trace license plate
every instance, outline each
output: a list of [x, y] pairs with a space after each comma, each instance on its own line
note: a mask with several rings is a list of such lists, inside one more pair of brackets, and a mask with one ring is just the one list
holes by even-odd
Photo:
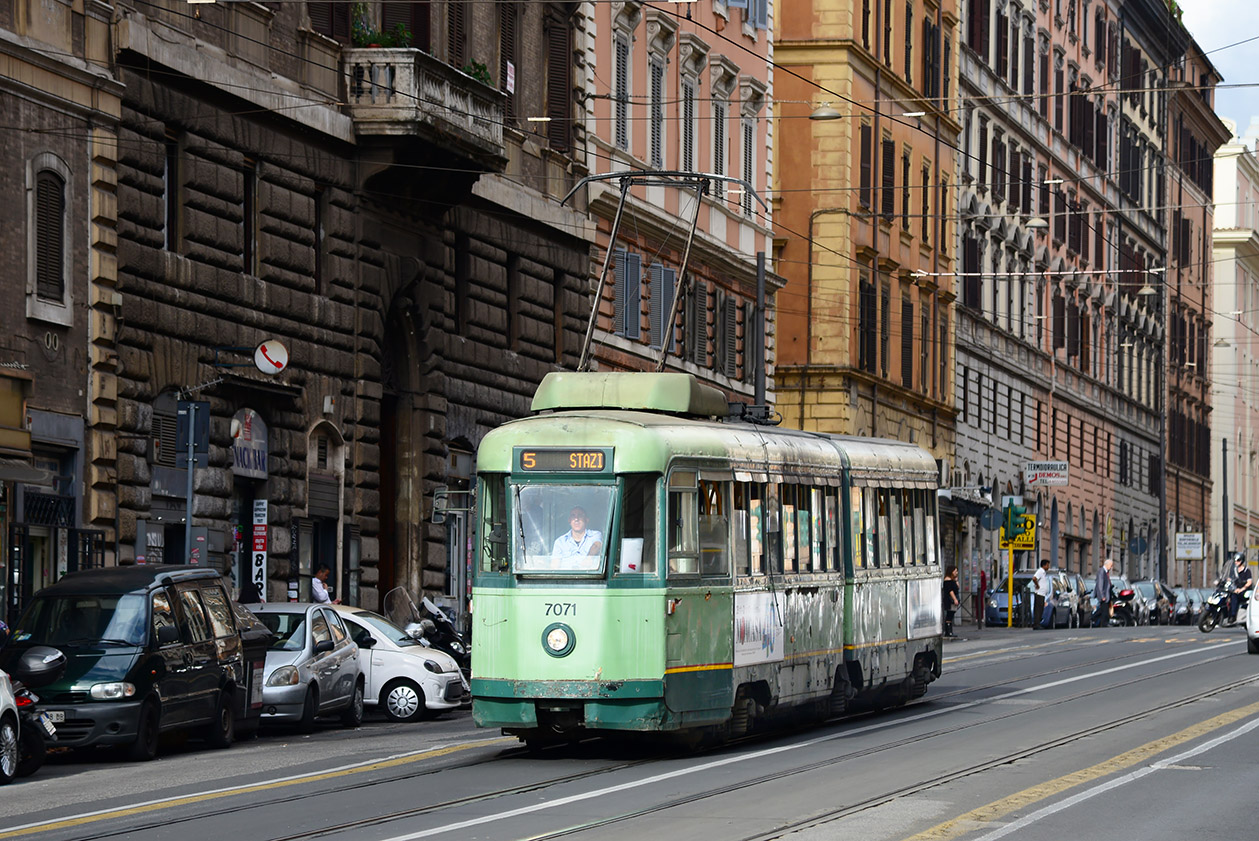
[[[50, 713], [39, 713], [38, 719], [39, 723], [47, 736], [52, 739], [56, 734], [56, 728], [54, 724]], [[64, 717], [64, 713], [60, 714]]]
[[42, 713], [46, 716], [51, 723], [63, 723], [65, 720], [65, 712], [58, 710], [49, 710]]

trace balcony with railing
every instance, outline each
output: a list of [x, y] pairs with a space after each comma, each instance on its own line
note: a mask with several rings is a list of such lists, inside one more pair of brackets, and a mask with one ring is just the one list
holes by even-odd
[[491, 171], [502, 171], [506, 163], [503, 129], [505, 94], [417, 49], [411, 48], [361, 48], [342, 51], [342, 65], [345, 73], [348, 109], [359, 137], [419, 137]]

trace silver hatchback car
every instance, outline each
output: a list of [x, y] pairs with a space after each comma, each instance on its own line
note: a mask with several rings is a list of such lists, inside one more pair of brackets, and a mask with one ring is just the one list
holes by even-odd
[[304, 732], [313, 731], [318, 716], [339, 714], [344, 726], [355, 727], [362, 722], [365, 684], [358, 649], [341, 619], [330, 606], [301, 603], [275, 603], [248, 607], [277, 638], [267, 652], [264, 672], [262, 722], [294, 723]]

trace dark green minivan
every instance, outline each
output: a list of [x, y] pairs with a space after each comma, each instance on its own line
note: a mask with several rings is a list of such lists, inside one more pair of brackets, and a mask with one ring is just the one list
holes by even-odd
[[218, 571], [202, 567], [166, 565], [133, 565], [87, 570], [70, 574], [37, 593], [12, 632], [10, 644], [0, 651], [0, 669], [30, 645], [45, 645], [60, 649], [69, 660], [63, 679], [40, 690], [39, 708], [50, 715], [58, 731], [51, 746], [80, 748], [101, 745], [124, 745], [134, 760], [153, 759], [161, 733], [178, 730], [198, 731], [214, 747], [228, 747], [235, 738], [237, 719], [255, 711], [261, 692], [256, 668], [246, 660], [235, 607]]

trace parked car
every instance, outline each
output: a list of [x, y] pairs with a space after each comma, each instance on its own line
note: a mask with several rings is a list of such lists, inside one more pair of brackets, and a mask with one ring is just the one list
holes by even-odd
[[[1134, 597], [1131, 602], [1133, 612], [1136, 625], [1144, 625], [1149, 623], [1149, 609], [1145, 599]], [[1111, 574], [1111, 590], [1116, 594], [1124, 590], [1133, 589], [1127, 578], [1121, 575]], [[1085, 579], [1086, 590], [1089, 594], [1090, 612], [1096, 608], [1096, 601], [1092, 596], [1095, 586], [1096, 577], [1090, 577]]]
[[39, 708], [48, 714], [57, 731], [49, 747], [127, 746], [131, 759], [148, 760], [156, 756], [160, 734], [185, 730], [203, 735], [213, 747], [228, 747], [234, 739], [236, 721], [246, 710], [251, 671], [244, 667], [241, 637], [236, 622], [232, 600], [218, 572], [204, 567], [154, 564], [111, 567], [70, 573], [37, 593], [12, 632], [11, 642], [0, 653], [0, 669], [6, 668], [31, 646], [48, 645], [63, 651], [70, 662], [62, 678], [40, 690]]
[[1197, 600], [1196, 591], [1192, 588], [1179, 587], [1173, 588], [1173, 592], [1176, 597], [1172, 612], [1172, 624], [1196, 624], [1201, 607], [1201, 601]]
[[1249, 654], [1259, 654], [1259, 604], [1254, 597], [1259, 593], [1259, 588], [1251, 588], [1250, 595], [1250, 602], [1247, 608], [1245, 623], [1247, 639], [1247, 649]]
[[[1034, 570], [1023, 570], [1014, 572], [1014, 615], [1013, 624], [1017, 626], [1029, 626], [1040, 621], [1040, 616], [1030, 617], [1034, 601], [1031, 587]], [[987, 593], [985, 601], [985, 623], [990, 626], [1007, 626], [1008, 580], [1003, 577], [996, 586]], [[1074, 609], [1071, 600], [1073, 593], [1064, 574], [1056, 570], [1049, 570], [1058, 603], [1054, 615], [1054, 626], [1071, 626]]]
[[1149, 625], [1163, 625], [1170, 624], [1173, 599], [1164, 590], [1160, 582], [1146, 579], [1132, 581], [1132, 586], [1137, 594], [1137, 598], [1144, 601]]
[[16, 776], [19, 760], [19, 720], [14, 695], [8, 675], [0, 670], [0, 785], [11, 783]]
[[1084, 577], [1076, 572], [1070, 572], [1066, 574], [1074, 595], [1074, 605], [1075, 613], [1074, 627], [1088, 627], [1090, 622], [1093, 608], [1091, 597], [1091, 588], [1087, 586]]
[[365, 683], [358, 647], [333, 605], [286, 603], [251, 605], [250, 609], [276, 637], [266, 654], [263, 684], [262, 723], [293, 723], [303, 732], [313, 732], [317, 717], [337, 714], [345, 726], [356, 727], [363, 721]]
[[357, 607], [338, 605], [333, 608], [345, 623], [352, 639], [360, 647], [360, 658], [365, 678], [364, 702], [368, 707], [377, 706], [393, 721], [413, 721], [432, 716], [460, 705], [468, 688], [457, 663], [449, 654], [424, 644], [379, 614]]

